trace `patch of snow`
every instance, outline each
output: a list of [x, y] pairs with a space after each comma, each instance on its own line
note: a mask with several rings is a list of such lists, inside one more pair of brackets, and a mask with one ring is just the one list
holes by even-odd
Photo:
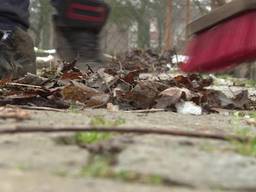
[[188, 60], [188, 56], [182, 55], [174, 55], [172, 58], [172, 63], [176, 64], [179, 63], [186, 62]]
[[36, 62], [40, 62], [44, 63], [51, 62], [54, 60], [54, 56], [50, 55], [49, 55], [45, 57], [38, 57], [36, 58]]
[[34, 47], [34, 51], [37, 52], [41, 52], [46, 54], [50, 54], [51, 55], [56, 54], [56, 49], [52, 49], [46, 50], [40, 49], [36, 47]]
[[189, 101], [190, 102], [180, 102], [175, 105], [176, 108], [178, 113], [183, 114], [199, 115], [202, 115], [203, 113], [203, 112], [202, 108], [194, 103]]

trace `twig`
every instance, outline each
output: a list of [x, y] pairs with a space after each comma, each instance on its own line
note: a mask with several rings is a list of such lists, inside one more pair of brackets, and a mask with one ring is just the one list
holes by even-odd
[[43, 127], [41, 126], [31, 127], [18, 126], [14, 128], [6, 128], [0, 129], [0, 135], [13, 134], [39, 133], [61, 133], [65, 132], [67, 133], [71, 132], [75, 133], [76, 132], [105, 132], [109, 133], [110, 132], [124, 134], [131, 133], [142, 134], [146, 134], [167, 135], [172, 136], [185, 137], [203, 139], [210, 139], [226, 141], [234, 141], [245, 142], [249, 141], [252, 137], [242, 137], [233, 135], [229, 135], [225, 134], [225, 135], [218, 134], [200, 133], [192, 131], [169, 130], [165, 129], [153, 128], [147, 128], [125, 127], [121, 128], [109, 127], [111, 128], [105, 127], [90, 127], [74, 126], [70, 127], [66, 126], [62, 127], [61, 126], [57, 127]]
[[19, 107], [18, 108], [30, 110], [46, 111], [62, 112], [66, 112], [68, 110], [56, 109], [58, 108], [44, 107], [33, 106], [21, 105], [7, 105], [7, 107], [15, 108]]
[[112, 86], [109, 86], [108, 82], [103, 78], [105, 77], [103, 77], [97, 72], [96, 71], [97, 76], [103, 81], [107, 88], [107, 89], [112, 96], [113, 94], [113, 93], [110, 87]]
[[126, 113], [153, 113], [160, 112], [164, 112], [167, 110], [165, 109], [147, 109], [145, 110], [137, 110], [123, 111]]
[[118, 70], [123, 71], [123, 66], [120, 60], [119, 62], [118, 60], [119, 66], [120, 69]]
[[8, 83], [5, 85], [9, 86], [7, 85], [11, 86], [24, 87], [30, 88], [41, 89], [43, 88], [40, 86], [32, 85], [28, 84], [14, 83]]

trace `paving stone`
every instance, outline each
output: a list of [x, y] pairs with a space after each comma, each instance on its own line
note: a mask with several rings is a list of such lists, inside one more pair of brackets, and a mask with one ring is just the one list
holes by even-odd
[[202, 131], [206, 132], [219, 133], [228, 133], [232, 132], [234, 127], [233, 123], [236, 123], [237, 128], [241, 125], [239, 123], [234, 121], [234, 117], [230, 115], [215, 114], [199, 116], [196, 117], [192, 115], [184, 115], [171, 112], [145, 113], [128, 113], [120, 111], [121, 112], [110, 112], [104, 109], [100, 109], [94, 110], [89, 109], [80, 113], [64, 112], [38, 111], [31, 111], [31, 120], [21, 121], [23, 122], [18, 122], [11, 120], [0, 120], [0, 128], [13, 127], [18, 125], [23, 126], [54, 126], [58, 125], [59, 126], [86, 125], [90, 124], [91, 118], [97, 116], [102, 116], [107, 119], [125, 119], [125, 124], [122, 126], [139, 127], [152, 127], [169, 129], [190, 130]]
[[[189, 188], [184, 189], [172, 187], [171, 188], [161, 187], [157, 187], [125, 183], [118, 183], [110, 179], [108, 181], [95, 179], [82, 178], [76, 177], [88, 160], [89, 154], [86, 150], [73, 146], [64, 146], [58, 145], [52, 140], [55, 135], [35, 134], [29, 134], [25, 135], [20, 135], [0, 136], [0, 192], [57, 192], [82, 191], [99, 192], [104, 191], [131, 192], [135, 191], [156, 192], [160, 191], [185, 192], [190, 192], [199, 191], [208, 192], [206, 188], [219, 186], [239, 189], [246, 187], [255, 191], [255, 159], [238, 155], [230, 152], [223, 153], [223, 151], [211, 152], [201, 149], [198, 145], [202, 146], [204, 141], [183, 138], [175, 139], [171, 137], [157, 136], [136, 136], [134, 144], [128, 146], [118, 157], [119, 163], [115, 170], [135, 171], [144, 174], [159, 175], [184, 186], [193, 185], [200, 189], [193, 190]], [[108, 119], [114, 119], [123, 118], [127, 121], [124, 126], [139, 127], [159, 127], [167, 129], [192, 130], [213, 133], [228, 133], [233, 132], [232, 117], [214, 114], [205, 116], [196, 117], [189, 115], [184, 115], [168, 112], [143, 114], [119, 112], [117, 113], [111, 113], [105, 110], [87, 110], [80, 113], [51, 112], [39, 111], [32, 111], [31, 120], [21, 122], [17, 122], [12, 120], [0, 120], [0, 128], [15, 127], [18, 125], [27, 126], [45, 126], [50, 127], [56, 125], [61, 126], [66, 125], [89, 125], [91, 117], [98, 116], [102, 116]], [[226, 144], [222, 142], [213, 142], [214, 146], [220, 147]], [[61, 175], [68, 175], [68, 177], [56, 177]], [[213, 192], [221, 192], [218, 190], [213, 190]]]
[[86, 178], [72, 178], [51, 176], [46, 174], [34, 173], [28, 173], [15, 170], [16, 171], [11, 170], [7, 171], [1, 172], [0, 177], [0, 191], [3, 192], [88, 192], [108, 192], [106, 191], [115, 192], [176, 192], [194, 192], [194, 190], [178, 188], [172, 188], [153, 186], [149, 186], [138, 184], [133, 184], [117, 182], [109, 180], [105, 180]]
[[42, 134], [31, 135], [0, 136], [0, 170], [14, 168], [24, 170], [36, 170], [40, 172], [67, 172], [71, 174], [76, 174], [80, 171], [82, 166], [86, 164], [88, 156], [88, 152], [75, 146], [64, 146], [56, 144], [51, 136], [47, 136]]
[[[160, 136], [145, 136], [135, 138], [135, 143], [126, 148], [118, 157], [118, 164], [115, 170], [118, 171], [134, 171], [143, 174], [158, 175], [178, 183], [191, 185], [196, 187], [217, 188], [222, 188], [243, 191], [249, 190], [252, 191], [256, 191], [256, 158], [242, 156], [231, 151], [226, 152], [218, 149], [229, 144], [225, 142], [221, 142], [207, 141], [184, 138], [175, 138]], [[215, 145], [216, 149], [210, 152], [202, 149], [202, 145], [210, 145], [208, 144]]]

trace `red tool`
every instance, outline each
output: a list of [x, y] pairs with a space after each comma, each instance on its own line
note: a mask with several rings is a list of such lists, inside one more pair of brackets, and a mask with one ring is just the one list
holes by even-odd
[[256, 0], [235, 0], [230, 3], [228, 3], [221, 7], [213, 11], [208, 15], [204, 16], [193, 22], [187, 27], [192, 37], [187, 47], [186, 53], [188, 56], [188, 61], [180, 66], [184, 72], [213, 72], [222, 71], [244, 62], [254, 60], [256, 59]]

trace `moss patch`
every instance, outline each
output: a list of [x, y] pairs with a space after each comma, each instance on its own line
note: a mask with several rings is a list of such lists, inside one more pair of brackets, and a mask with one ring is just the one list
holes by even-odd
[[88, 164], [82, 168], [81, 172], [81, 176], [93, 177], [100, 178], [106, 178], [120, 181], [124, 182], [135, 183], [139, 183], [155, 185], [167, 185], [167, 181], [161, 177], [156, 175], [144, 175], [131, 171], [114, 171], [113, 166], [111, 166], [115, 163], [114, 161], [114, 157], [112, 156], [105, 156], [95, 155], [97, 156], [93, 156]]
[[[74, 135], [74, 139], [77, 144], [93, 144], [110, 139], [115, 135], [111, 133], [101, 133], [96, 131], [94, 132], [88, 132], [90, 133], [83, 132], [77, 133]], [[100, 116], [95, 116], [97, 117], [93, 117], [90, 122], [90, 125], [94, 127], [116, 127], [121, 125], [125, 123], [125, 120], [120, 118], [113, 120], [105, 119], [104, 117]]]
[[233, 142], [235, 149], [235, 151], [242, 155], [247, 156], [249, 156], [256, 157], [256, 138], [254, 138], [249, 141], [245, 143], [237, 142]]
[[[105, 133], [94, 131], [96, 132], [79, 132], [71, 136], [65, 137], [67, 136], [62, 136], [55, 139], [55, 140], [58, 144], [71, 145], [75, 145], [92, 144], [96, 144], [102, 141], [110, 140], [111, 139], [118, 134], [110, 133]], [[105, 119], [104, 117], [100, 116], [96, 116], [91, 119], [90, 124], [93, 128], [94, 126], [96, 130], [98, 126], [99, 127], [109, 127], [116, 127], [121, 125], [125, 123], [125, 120], [120, 118], [113, 120]]]

